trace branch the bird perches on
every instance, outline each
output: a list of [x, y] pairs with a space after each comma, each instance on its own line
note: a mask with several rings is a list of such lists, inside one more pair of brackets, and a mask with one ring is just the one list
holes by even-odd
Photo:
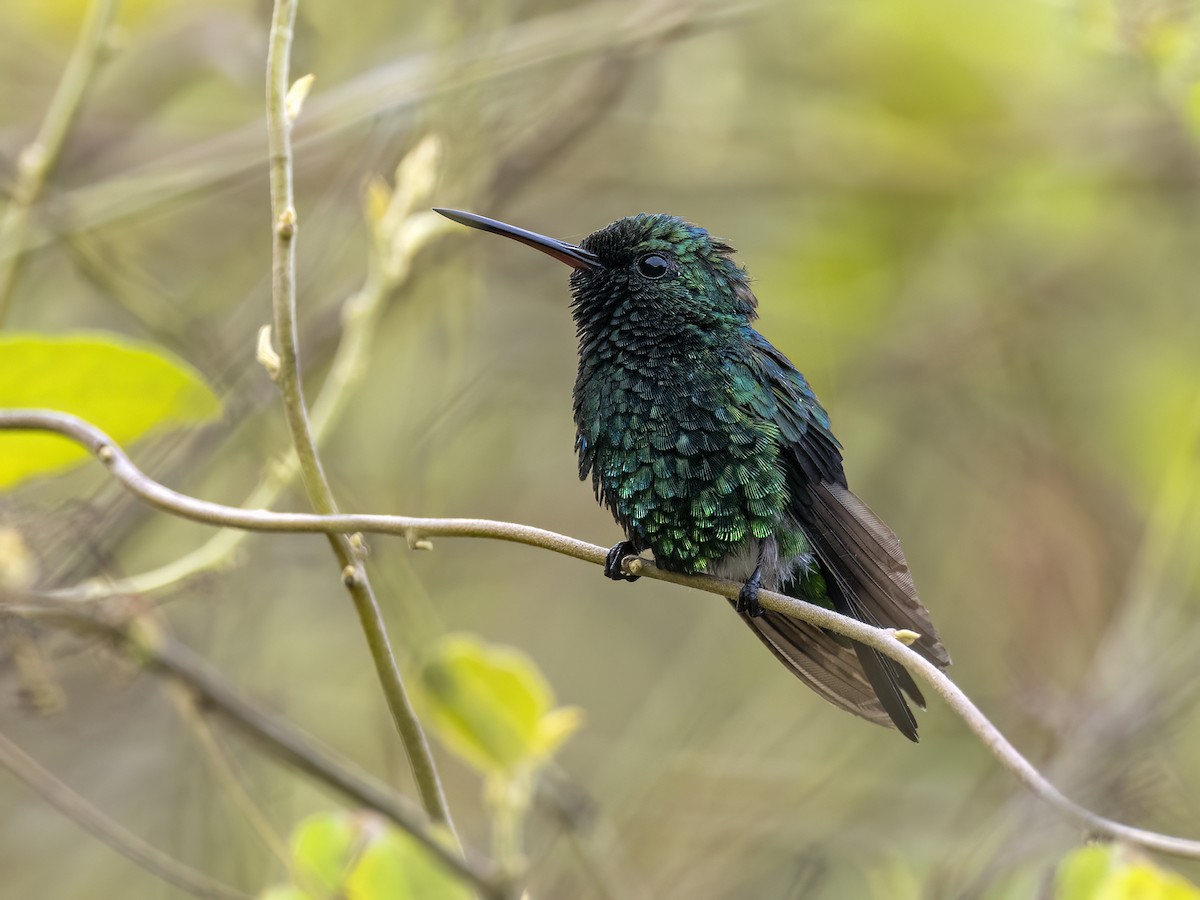
[[[325, 515], [247, 510], [221, 505], [178, 493], [150, 478], [100, 429], [72, 415], [54, 411], [32, 410], [0, 410], [0, 430], [52, 432], [81, 444], [104, 465], [118, 482], [145, 502], [170, 514], [205, 524], [263, 532], [339, 534], [372, 533], [402, 536], [411, 547], [427, 546], [430, 537], [470, 537], [505, 541], [537, 547], [602, 566], [608, 549], [543, 529], [496, 520], [356, 514]], [[858, 641], [890, 657], [933, 688], [993, 754], [1029, 791], [1092, 836], [1106, 837], [1173, 856], [1200, 860], [1200, 842], [1144, 830], [1108, 819], [1076, 803], [1061, 792], [1026, 759], [951, 679], [904, 643], [910, 636], [878, 628], [809, 603], [764, 590], [759, 598], [763, 606]], [[636, 559], [625, 562], [631, 573], [734, 599], [742, 587], [741, 583], [704, 575], [688, 576], [657, 569], [650, 561]]]

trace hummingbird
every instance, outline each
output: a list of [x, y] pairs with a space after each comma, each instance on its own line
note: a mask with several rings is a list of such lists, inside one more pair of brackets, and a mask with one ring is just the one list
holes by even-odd
[[643, 213], [620, 219], [573, 244], [468, 212], [435, 209], [453, 221], [523, 243], [570, 266], [571, 309], [578, 335], [578, 366], [573, 398], [579, 478], [591, 480], [597, 500], [611, 511], [626, 537], [609, 551], [603, 574], [614, 580], [636, 581], [625, 569], [625, 559], [650, 550], [658, 567], [679, 573], [716, 575], [743, 583], [733, 609], [782, 664], [818, 694], [840, 708], [917, 741], [917, 722], [907, 700], [925, 708], [924, 697], [905, 668], [875, 650], [760, 605], [758, 594], [764, 588], [814, 603], [874, 625], [917, 632], [913, 649], [941, 668], [951, 660], [920, 600], [896, 534], [847, 488], [841, 447], [812, 388], [790, 360], [753, 327], [758, 308], [746, 270], [736, 263], [732, 246], [674, 215]]

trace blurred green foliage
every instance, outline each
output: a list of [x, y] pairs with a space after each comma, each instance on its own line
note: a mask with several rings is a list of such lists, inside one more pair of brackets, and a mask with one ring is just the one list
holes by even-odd
[[[1200, 11], [1192, 0], [802, 0], [735, 11], [686, 2], [358, 2], [301, 0], [294, 73], [318, 76], [296, 128], [302, 344], [310, 396], [325, 382], [346, 303], [380, 261], [377, 229], [362, 220], [363, 187], [388, 174], [422, 135], [438, 133], [445, 151], [436, 204], [472, 209], [571, 240], [637, 210], [680, 213], [732, 241], [754, 277], [765, 334], [804, 370], [832, 415], [854, 487], [896, 530], [955, 663], [951, 676], [1069, 794], [1107, 815], [1194, 838], [1200, 781], [1200, 623], [1200, 333], [1197, 154]], [[924, 714], [919, 748], [831, 709], [785, 676], [721, 604], [658, 584], [610, 585], [591, 567], [512, 545], [439, 539], [426, 555], [374, 538], [368, 562], [406, 668], [417, 676], [440, 636], [459, 629], [523, 650], [589, 721], [543, 771], [525, 822], [532, 897], [1025, 899], [1050, 893], [1057, 866], [1082, 837], [1025, 796], [940, 705]], [[131, 4], [42, 205], [6, 326], [40, 334], [100, 329], [168, 348], [217, 388], [226, 414], [218, 425], [136, 445], [134, 459], [162, 481], [205, 498], [240, 504], [287, 445], [272, 388], [254, 357], [255, 333], [268, 318], [269, 238], [262, 115], [265, 4], [167, 0]], [[619, 532], [576, 479], [570, 404], [574, 336], [560, 267], [497, 241], [462, 233], [419, 255], [370, 333], [370, 363], [323, 452], [343, 509], [516, 519], [609, 545]], [[114, 816], [174, 854], [251, 892], [286, 879], [152, 679], [135, 678], [92, 645], [51, 634], [37, 636], [69, 705], [50, 719], [26, 710], [19, 673], [0, 649], [0, 728]], [[313, 537], [252, 537], [229, 567], [162, 594], [172, 629], [233, 679], [372, 770], [413, 791], [337, 573]], [[129, 576], [178, 558], [210, 535], [134, 504], [89, 467], [6, 494], [0, 516], [30, 550], [21, 583], [60, 588], [94, 576]], [[0, 876], [14, 897], [174, 896], [0, 776]], [[0, 16], [0, 176], [36, 129], [69, 50], [81, 4], [12, 0]], [[329, 798], [226, 735], [234, 766], [278, 833], [331, 806]], [[440, 756], [461, 832], [484, 847], [495, 821], [472, 761]], [[278, 508], [304, 508], [294, 492]]]
[[1085, 847], [1073, 852], [1061, 864], [1056, 881], [1055, 900], [1199, 900], [1200, 891], [1173, 873], [1164, 870], [1124, 849], [1110, 845]]
[[426, 900], [469, 900], [472, 894], [429, 858], [427, 852], [404, 833], [377, 817], [364, 814], [332, 813], [311, 816], [298, 825], [291, 839], [291, 864], [295, 885], [273, 887], [259, 895], [260, 900]]
[[553, 707], [553, 692], [540, 671], [526, 655], [509, 647], [487, 646], [471, 636], [459, 634], [441, 638], [433, 647], [421, 670], [422, 693], [430, 723], [445, 745], [484, 775], [510, 777], [544, 762], [579, 727], [580, 710], [570, 707]]
[[492, 818], [492, 848], [497, 863], [512, 874], [522, 872], [526, 862], [523, 846], [524, 825], [540, 770], [581, 724], [581, 711], [574, 707], [555, 707], [553, 690], [530, 657], [512, 647], [486, 644], [468, 634], [452, 634], [435, 641], [420, 670], [421, 693], [427, 723], [443, 744], [484, 776], [483, 801]]

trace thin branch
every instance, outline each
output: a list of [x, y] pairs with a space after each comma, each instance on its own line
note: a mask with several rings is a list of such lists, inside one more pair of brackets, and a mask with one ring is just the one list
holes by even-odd
[[[73, 416], [48, 410], [0, 411], [0, 430], [34, 430], [54, 432], [80, 443], [108, 467], [114, 478], [149, 504], [183, 518], [211, 525], [269, 532], [347, 534], [362, 532], [404, 536], [411, 546], [429, 548], [428, 537], [472, 537], [508, 541], [541, 548], [602, 566], [607, 552], [604, 548], [549, 531], [507, 522], [478, 519], [446, 519], [354, 514], [320, 515], [243, 510], [184, 496], [148, 478], [101, 430]], [[1066, 818], [1091, 832], [1175, 856], [1200, 859], [1200, 842], [1143, 830], [1105, 818], [1067, 798], [1028, 761], [945, 674], [895, 637], [894, 633], [778, 593], [762, 591], [761, 602], [768, 608], [845, 636], [878, 650], [909, 669], [932, 687], [996, 757], [1028, 789]], [[737, 596], [742, 584], [709, 576], [690, 576], [667, 572], [640, 558], [627, 563], [628, 572], [730, 598]]]
[[[287, 109], [291, 47], [297, 0], [276, 0], [269, 38], [267, 85], [267, 122], [270, 163], [270, 188], [273, 223], [272, 262], [272, 307], [279, 362], [276, 376], [293, 445], [300, 464], [300, 475], [311, 504], [318, 513], [330, 515], [338, 510], [322, 467], [304, 401], [296, 325], [295, 252], [298, 224], [293, 194], [291, 132], [294, 116]], [[342, 572], [343, 582], [354, 603], [390, 712], [407, 754], [417, 788], [430, 818], [455, 836], [453, 822], [427, 738], [405, 688], [370, 581], [354, 545], [346, 534], [328, 533], [329, 542]]]
[[115, 12], [116, 0], [93, 0], [66, 68], [35, 139], [19, 153], [16, 180], [11, 198], [0, 224], [0, 324], [6, 317], [25, 244], [29, 217], [48, 176], [53, 170], [81, 105], [104, 47], [105, 38]]
[[165, 686], [176, 711], [191, 733], [208, 760], [215, 776], [239, 812], [264, 845], [286, 869], [292, 864], [285, 839], [279, 834], [251, 795], [229, 756], [219, 741], [193, 690], [180, 683], [168, 682]]
[[248, 900], [249, 895], [226, 885], [182, 863], [128, 831], [40, 765], [0, 732], [0, 764], [31, 788], [44, 800], [80, 827], [149, 873], [193, 896], [226, 900]]
[[[410, 215], [402, 209], [403, 217], [381, 237], [390, 238], [385, 245], [374, 248], [371, 265], [362, 288], [343, 303], [341, 318], [343, 330], [328, 371], [311, 409], [312, 434], [318, 445], [329, 435], [366, 371], [371, 353], [371, 340], [387, 307], [386, 301], [410, 277], [417, 254], [445, 230], [446, 219], [427, 212]], [[236, 551], [251, 532], [224, 528], [191, 552], [155, 568], [123, 578], [93, 577], [72, 586], [46, 593], [49, 597], [66, 600], [91, 600], [120, 595], [143, 595], [168, 589], [202, 572], [233, 564]], [[283, 458], [267, 464], [259, 482], [240, 505], [251, 508], [269, 508], [300, 472], [294, 449]], [[392, 204], [404, 205], [404, 198], [423, 196], [412, 182], [421, 177], [419, 172], [408, 180], [398, 178]]]
[[486, 864], [466, 858], [431, 829], [420, 808], [378, 780], [360, 771], [350, 762], [283, 717], [244, 696], [198, 654], [145, 619], [120, 619], [91, 604], [55, 603], [50, 605], [0, 606], [0, 613], [101, 636], [113, 641], [143, 667], [172, 679], [189, 692], [198, 708], [220, 716], [275, 757], [341, 794], [352, 802], [380, 813], [413, 837], [451, 871], [490, 898], [505, 898], [505, 889]]

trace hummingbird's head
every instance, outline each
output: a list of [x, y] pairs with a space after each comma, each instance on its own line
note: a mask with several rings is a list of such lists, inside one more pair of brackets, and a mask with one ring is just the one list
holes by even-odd
[[577, 305], [603, 302], [607, 297], [618, 302], [631, 298], [640, 308], [650, 307], [666, 317], [678, 316], [701, 323], [731, 321], [745, 322], [756, 317], [756, 300], [749, 288], [748, 274], [733, 261], [733, 247], [714, 238], [704, 229], [673, 215], [643, 213], [620, 219], [584, 239], [579, 246], [596, 257], [597, 266], [576, 269], [570, 280]]
[[702, 326], [739, 326], [756, 317], [756, 300], [750, 289], [748, 274], [732, 260], [733, 247], [711, 237], [707, 231], [676, 216], [644, 213], [623, 218], [595, 232], [575, 245], [469, 213], [440, 209], [436, 211], [461, 224], [509, 237], [547, 254], [572, 267], [571, 285], [577, 319], [597, 325], [612, 315], [626, 313], [651, 314], [662, 320]]

